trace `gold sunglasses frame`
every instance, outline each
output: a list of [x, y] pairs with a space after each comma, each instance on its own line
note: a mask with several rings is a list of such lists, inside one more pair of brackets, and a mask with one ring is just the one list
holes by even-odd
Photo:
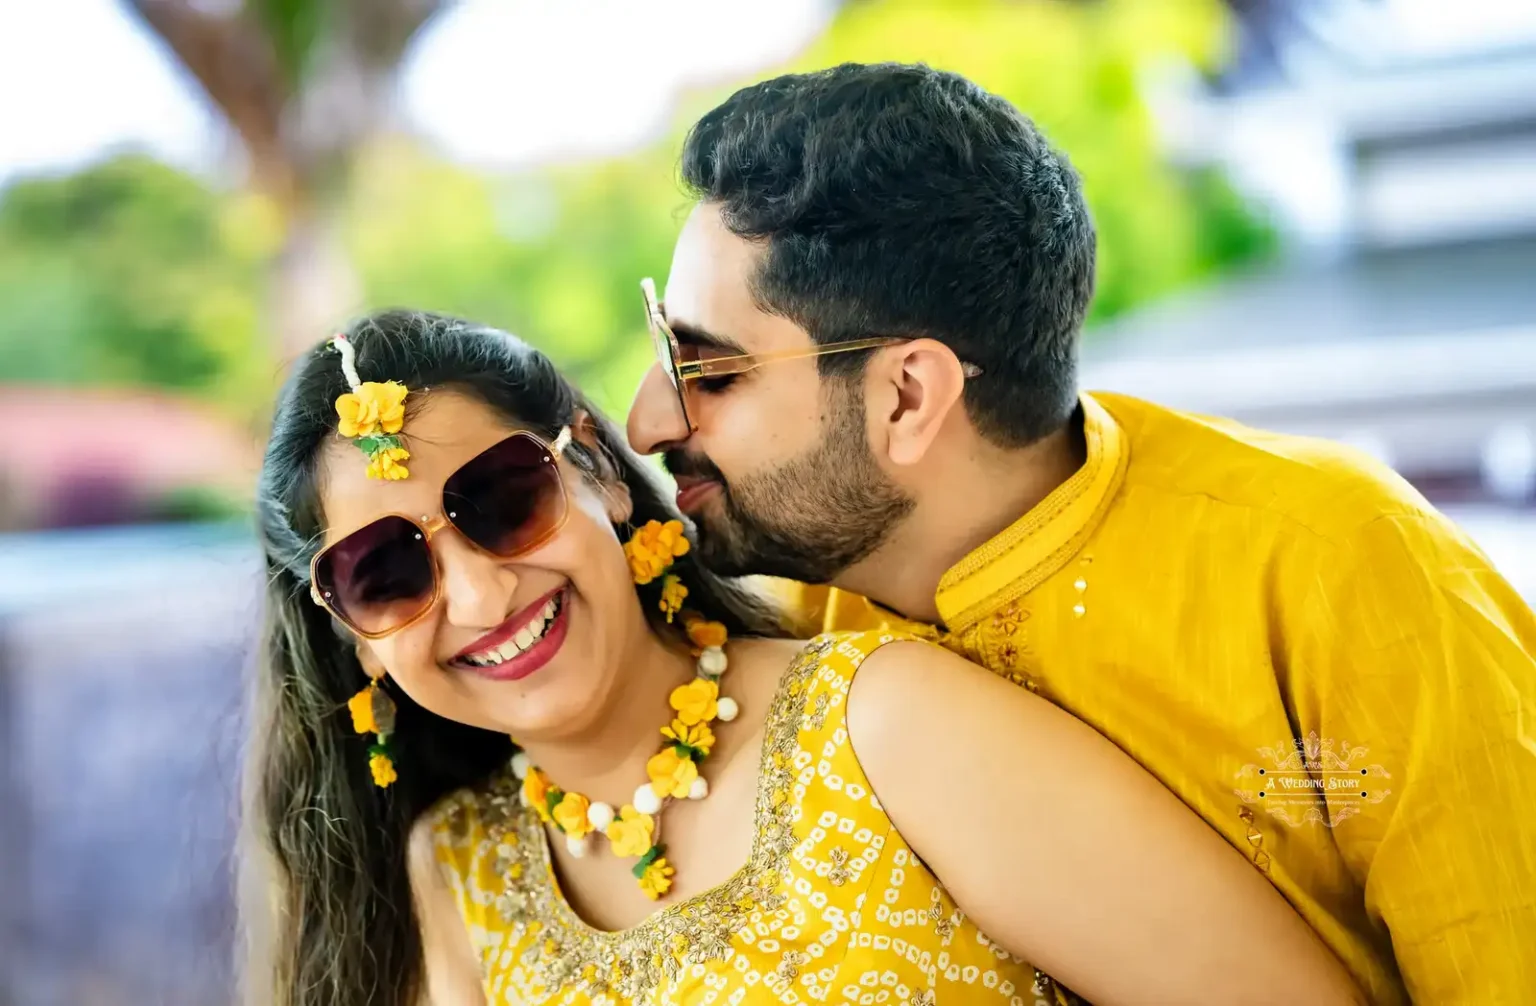
[[[442, 595], [442, 575], [430, 546], [431, 538], [446, 527], [453, 526], [451, 517], [444, 509], [435, 516], [427, 515], [417, 516], [400, 512], [385, 513], [362, 525], [318, 551], [310, 560], [310, 599], [362, 638], [373, 640], [384, 638], [407, 628], [419, 621], [436, 607]], [[317, 571], [323, 557], [353, 534], [389, 517], [399, 518], [414, 526], [433, 559], [433, 583], [431, 599], [418, 612], [405, 622], [382, 631], [372, 632], [363, 630], [324, 597], [318, 586]], [[550, 464], [554, 472], [556, 484], [565, 503], [560, 518], [540, 537], [510, 555], [501, 555], [485, 549], [461, 533], [466, 543], [480, 553], [499, 560], [512, 559], [535, 550], [545, 544], [563, 528], [569, 517], [570, 505], [559, 461], [571, 440], [571, 428], [565, 425], [552, 444], [530, 431], [520, 430], [511, 434], [497, 445], [515, 437], [524, 437], [535, 442], [546, 452], [545, 462]]]
[[[664, 316], [653, 278], [645, 277], [640, 282], [647, 319], [658, 360], [673, 385], [684, 420], [690, 432], [698, 429], [688, 406], [684, 382], [701, 378], [737, 375], [750, 371], [766, 364], [899, 345], [913, 340], [902, 337], [875, 337], [813, 345], [809, 347], [755, 354], [742, 354], [691, 361], [681, 360], [680, 344]], [[962, 363], [967, 378], [979, 376], [983, 371], [974, 364]]]

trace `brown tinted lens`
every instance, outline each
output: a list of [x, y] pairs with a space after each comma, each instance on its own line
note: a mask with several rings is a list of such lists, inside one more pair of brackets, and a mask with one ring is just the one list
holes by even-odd
[[515, 434], [480, 454], [456, 471], [444, 485], [444, 513], [465, 537], [484, 550], [498, 556], [512, 557], [539, 545], [563, 524], [566, 514], [566, 500], [557, 464], [546, 445], [528, 434]]
[[418, 616], [434, 599], [435, 564], [421, 529], [403, 517], [389, 516], [367, 525], [326, 549], [315, 566], [316, 586], [328, 606], [353, 627], [367, 634], [383, 633], [402, 626]]

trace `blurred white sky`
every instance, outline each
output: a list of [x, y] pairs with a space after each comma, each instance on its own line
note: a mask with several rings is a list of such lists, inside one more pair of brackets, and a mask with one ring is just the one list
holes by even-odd
[[1352, 35], [1353, 49], [1373, 48], [1383, 54], [1410, 55], [1451, 55], [1497, 47], [1536, 42], [1536, 3], [1531, 0], [1371, 0], [1341, 5], [1336, 24], [1329, 27]]
[[[620, 151], [644, 142], [666, 124], [678, 92], [689, 84], [740, 77], [788, 57], [816, 35], [829, 14], [825, 0], [558, 0], [463, 0], [426, 33], [410, 55], [402, 103], [411, 123], [456, 159], [487, 168]], [[193, 83], [186, 80], [118, 0], [0, 0], [0, 181], [18, 172], [68, 168], [118, 146], [144, 147], [176, 163], [204, 169], [218, 165], [228, 141]], [[1536, 40], [1536, 0], [1381, 0], [1374, 13], [1346, 12], [1320, 26], [1330, 34], [1371, 35], [1372, 48], [1402, 54], [1447, 53]], [[1383, 15], [1392, 30], [1381, 33]]]
[[[686, 85], [735, 78], [790, 57], [817, 34], [829, 16], [827, 0], [732, 0], [729, 18], [717, 0], [463, 0], [427, 30], [409, 55], [402, 103], [412, 125], [457, 159], [489, 168], [620, 151], [642, 143], [667, 125], [675, 98]], [[195, 168], [214, 167], [224, 153], [226, 138], [194, 82], [184, 76], [119, 0], [0, 0], [0, 181], [19, 172], [68, 168], [119, 146], [146, 148], [173, 162]]]

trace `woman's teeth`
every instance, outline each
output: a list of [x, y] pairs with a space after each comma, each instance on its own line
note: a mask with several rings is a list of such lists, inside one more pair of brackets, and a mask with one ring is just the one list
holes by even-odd
[[555, 595], [529, 623], [518, 630], [514, 637], [496, 648], [464, 657], [463, 662], [476, 666], [494, 666], [512, 658], [529, 649], [542, 638], [561, 610], [560, 595]]

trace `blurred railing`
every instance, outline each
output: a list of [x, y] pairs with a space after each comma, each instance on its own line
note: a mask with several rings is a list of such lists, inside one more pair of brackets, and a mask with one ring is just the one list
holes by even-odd
[[0, 535], [0, 942], [0, 1004], [7, 1006], [103, 1006], [125, 1004], [208, 1006], [230, 1002], [230, 959], [234, 922], [230, 852], [235, 832], [245, 673], [259, 621], [259, 575], [254, 546], [244, 528], [187, 526]]

